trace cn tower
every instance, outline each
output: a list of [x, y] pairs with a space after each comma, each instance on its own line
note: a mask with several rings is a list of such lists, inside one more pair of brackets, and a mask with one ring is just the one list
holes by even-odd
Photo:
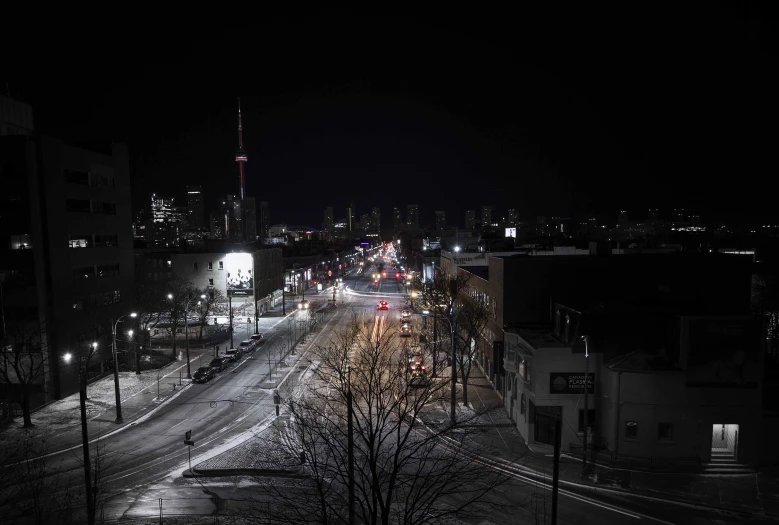
[[244, 164], [248, 159], [243, 144], [241, 111], [240, 98], [238, 100], [238, 140], [239, 146], [235, 158], [239, 168], [239, 181], [240, 197], [242, 209], [244, 205], [243, 203], [245, 196], [245, 183]]

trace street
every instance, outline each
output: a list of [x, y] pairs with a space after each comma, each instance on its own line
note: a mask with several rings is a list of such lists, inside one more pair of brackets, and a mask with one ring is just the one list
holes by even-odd
[[[304, 329], [298, 317], [306, 314], [287, 303], [287, 317], [261, 318], [260, 323], [267, 342], [206, 384], [185, 384], [179, 392], [134, 422], [99, 440], [102, 486], [107, 498], [98, 515], [110, 520], [180, 515], [207, 516], [217, 513], [234, 515], [252, 508], [253, 487], [263, 483], [288, 484], [293, 491], [295, 484], [288, 480], [248, 476], [208, 477], [184, 477], [190, 462], [193, 467], [253, 437], [275, 417], [274, 390], [284, 385], [289, 391], [300, 380], [311, 363], [309, 349], [314, 345], [325, 343], [335, 331], [356, 319], [374, 330], [396, 329], [399, 325], [401, 309], [406, 306], [403, 280], [392, 278], [381, 279], [378, 287], [374, 282], [375, 267], [368, 267], [359, 275], [346, 276], [335, 294], [336, 308], [318, 315], [317, 329], [293, 349], [294, 331]], [[742, 517], [689, 506], [666, 504], [604, 491], [560, 486], [558, 523], [573, 524], [677, 523], [748, 522]], [[482, 462], [485, 472], [502, 472], [512, 480], [492, 493], [493, 504], [484, 510], [484, 521], [473, 523], [548, 523], [551, 515], [551, 468], [538, 476], [486, 457]], [[84, 484], [79, 445], [51, 456], [66, 481], [55, 496]], [[333, 301], [333, 288], [307, 296], [313, 311]], [[156, 392], [149, 388], [139, 403], [153, 403]], [[185, 432], [190, 431], [194, 446], [190, 449], [183, 443]], [[376, 312], [379, 300], [388, 301], [389, 310]], [[211, 355], [205, 354], [191, 365], [193, 371]], [[124, 418], [131, 419], [138, 413], [127, 405]], [[235, 345], [254, 329], [246, 325], [247, 332], [236, 337]], [[416, 315], [411, 325], [422, 322]]]

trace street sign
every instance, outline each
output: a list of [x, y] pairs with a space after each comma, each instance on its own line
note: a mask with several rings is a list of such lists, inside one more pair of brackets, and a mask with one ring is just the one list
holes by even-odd
[[190, 440], [191, 438], [191, 430], [189, 430], [185, 432], [185, 440]]
[[195, 445], [194, 441], [190, 440], [186, 440], [185, 439], [184, 444], [189, 446], [193, 446]]

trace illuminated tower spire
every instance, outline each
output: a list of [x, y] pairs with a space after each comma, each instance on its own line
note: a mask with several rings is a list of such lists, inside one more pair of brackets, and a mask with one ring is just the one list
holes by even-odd
[[238, 164], [239, 170], [239, 179], [240, 199], [243, 205], [245, 194], [245, 185], [244, 164], [247, 160], [247, 155], [244, 149], [243, 142], [243, 135], [241, 113], [240, 99], [238, 99], [238, 139], [239, 145], [235, 159]]

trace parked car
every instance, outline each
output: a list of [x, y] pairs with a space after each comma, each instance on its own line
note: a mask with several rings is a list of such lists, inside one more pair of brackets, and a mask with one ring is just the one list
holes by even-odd
[[259, 333], [257, 334], [251, 335], [250, 339], [255, 342], [256, 346], [258, 347], [264, 345], [266, 341], [264, 338], [263, 334]]
[[193, 375], [193, 382], [200, 383], [204, 383], [215, 377], [215, 373], [213, 368], [208, 366], [204, 366], [198, 368], [196, 372]]
[[253, 351], [255, 348], [255, 342], [251, 340], [245, 340], [240, 343], [238, 349], [240, 353], [247, 353]]
[[210, 361], [209, 366], [214, 372], [220, 372], [224, 369], [226, 364], [223, 358], [218, 357], [213, 359]]
[[230, 348], [232, 349], [227, 349], [225, 352], [225, 357], [230, 361], [237, 361], [241, 354], [240, 350], [236, 348]]

